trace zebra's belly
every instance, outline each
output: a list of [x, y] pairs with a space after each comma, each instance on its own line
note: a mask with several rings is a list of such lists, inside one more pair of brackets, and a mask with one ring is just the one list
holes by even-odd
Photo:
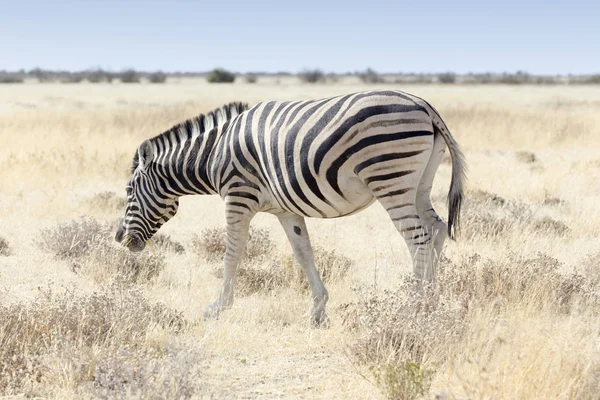
[[354, 214], [364, 209], [373, 203], [375, 199], [370, 189], [359, 179], [355, 176], [349, 176], [345, 177], [342, 175], [338, 181], [339, 187], [344, 195], [343, 198], [334, 192], [333, 189], [325, 185], [320, 188], [327, 199], [327, 203], [317, 201], [313, 198], [310, 205], [302, 201], [300, 197], [296, 196], [285, 197], [286, 201], [279, 200], [271, 194], [267, 196], [270, 200], [261, 202], [261, 211], [276, 214], [284, 212], [291, 212], [305, 217], [322, 218], [336, 218]]
[[345, 199], [343, 200], [338, 197], [332, 202], [332, 204], [336, 211], [330, 211], [330, 214], [325, 217], [328, 218], [336, 218], [354, 214], [370, 206], [375, 200], [372, 191], [359, 179], [355, 177], [350, 177], [346, 179], [340, 179], [339, 184], [341, 190], [344, 194]]

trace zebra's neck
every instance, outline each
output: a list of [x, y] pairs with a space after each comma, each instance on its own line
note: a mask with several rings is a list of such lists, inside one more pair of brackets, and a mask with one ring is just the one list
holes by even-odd
[[215, 194], [216, 190], [210, 180], [208, 174], [210, 157], [218, 138], [226, 128], [228, 122], [247, 109], [249, 105], [238, 103], [232, 103], [207, 114], [190, 119], [151, 139], [155, 149], [155, 172], [163, 192], [175, 196], [199, 194]]

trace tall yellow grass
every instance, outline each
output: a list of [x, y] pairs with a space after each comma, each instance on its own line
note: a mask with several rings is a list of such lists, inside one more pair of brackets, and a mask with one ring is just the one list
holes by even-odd
[[[600, 390], [600, 272], [600, 91], [593, 87], [425, 86], [400, 87], [430, 101], [440, 112], [467, 155], [470, 172], [463, 234], [456, 243], [447, 243], [440, 291], [423, 299], [409, 299], [404, 282], [411, 269], [407, 249], [379, 204], [357, 215], [335, 220], [308, 220], [314, 245], [350, 259], [348, 270], [328, 283], [331, 299], [329, 307], [330, 330], [313, 330], [308, 322], [309, 297], [302, 285], [288, 284], [278, 268], [294, 268], [290, 250], [274, 217], [260, 214], [252, 224], [270, 232], [269, 254], [245, 262], [252, 289], [272, 275], [278, 278], [262, 290], [247, 290], [218, 321], [202, 321], [202, 310], [217, 293], [220, 281], [215, 271], [221, 262], [193, 251], [199, 233], [224, 225], [224, 209], [218, 197], [185, 197], [178, 215], [161, 230], [186, 247], [185, 254], [156, 247], [159, 275], [147, 280], [127, 281], [112, 264], [121, 261], [108, 238], [92, 238], [78, 257], [60, 257], [39, 243], [43, 231], [56, 232], [57, 225], [85, 216], [114, 225], [133, 154], [140, 142], [182, 120], [234, 100], [249, 102], [277, 99], [303, 99], [364, 90], [367, 86], [268, 84], [208, 85], [201, 81], [189, 80], [162, 85], [40, 84], [0, 86], [0, 280], [0, 392], [58, 398], [312, 397], [327, 398], [434, 398], [596, 398]], [[451, 169], [449, 163], [440, 165], [433, 192], [434, 204], [443, 217]], [[336, 263], [331, 254], [322, 262]]]

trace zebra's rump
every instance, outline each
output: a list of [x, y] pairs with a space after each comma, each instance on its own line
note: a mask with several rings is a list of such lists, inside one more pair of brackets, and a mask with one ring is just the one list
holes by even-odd
[[[260, 175], [260, 183], [267, 187], [272, 196], [268, 203], [279, 205], [282, 209], [306, 216], [330, 218], [349, 214], [365, 207], [371, 203], [377, 190], [384, 191], [385, 187], [379, 184], [394, 178], [402, 178], [402, 186], [417, 187], [423, 169], [430, 157], [433, 141], [432, 122], [427, 103], [415, 97], [397, 91], [371, 91], [311, 101], [260, 103], [241, 115], [240, 133], [231, 136], [233, 152], [245, 160], [239, 164], [251, 166], [252, 173]], [[392, 194], [406, 188], [389, 188]]]

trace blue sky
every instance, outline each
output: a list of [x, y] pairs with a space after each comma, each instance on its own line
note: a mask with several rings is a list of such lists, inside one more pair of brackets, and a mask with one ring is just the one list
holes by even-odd
[[0, 70], [29, 69], [35, 67], [76, 70], [97, 67], [117, 70], [128, 67], [145, 70], [188, 71], [204, 71], [218, 66], [237, 71], [294, 71], [318, 67], [326, 71], [345, 72], [371, 67], [381, 72], [497, 72], [523, 70], [537, 74], [600, 73], [600, 1], [444, 1], [352, 0], [331, 2], [310, 0], [186, 1], [131, 1], [1, 0], [0, 15]]

